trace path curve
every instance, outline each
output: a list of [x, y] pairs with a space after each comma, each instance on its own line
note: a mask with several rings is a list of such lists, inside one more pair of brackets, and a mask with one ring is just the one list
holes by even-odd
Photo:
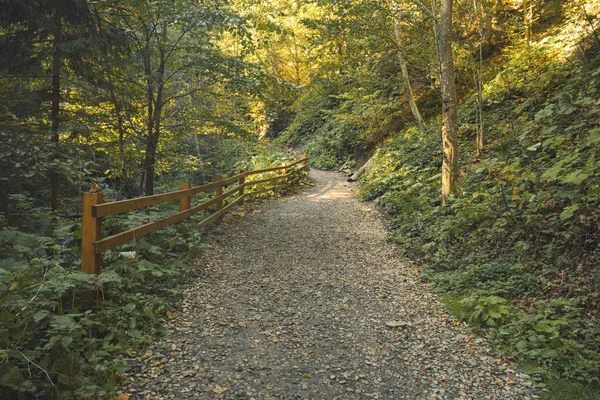
[[181, 309], [185, 325], [173, 324], [173, 334], [130, 363], [129, 376], [132, 380], [124, 392], [137, 399], [421, 399], [534, 399], [531, 379], [510, 369], [484, 341], [447, 314], [436, 297], [418, 278], [418, 271], [400, 258], [392, 245], [387, 243], [384, 220], [372, 204], [359, 201], [353, 194], [353, 185], [336, 173], [312, 171], [311, 178], [315, 185], [296, 194], [273, 200], [247, 204], [211, 232], [216, 244], [201, 275], [187, 287]]

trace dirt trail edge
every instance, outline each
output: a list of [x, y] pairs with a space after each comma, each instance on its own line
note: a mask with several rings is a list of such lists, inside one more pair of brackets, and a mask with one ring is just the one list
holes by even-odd
[[387, 244], [384, 220], [372, 204], [361, 202], [353, 195], [353, 186], [337, 173], [311, 171], [311, 178], [315, 185], [292, 196], [244, 205], [245, 215], [231, 215], [210, 234], [217, 245], [209, 257], [215, 261], [201, 268], [201, 274], [186, 289], [180, 312], [185, 324], [173, 323], [171, 336], [129, 362], [127, 374], [131, 381], [121, 391], [134, 399], [476, 399], [530, 399], [536, 397], [530, 377], [511, 370], [485, 342], [448, 315], [429, 288], [418, 281], [418, 272], [400, 258], [392, 245]]

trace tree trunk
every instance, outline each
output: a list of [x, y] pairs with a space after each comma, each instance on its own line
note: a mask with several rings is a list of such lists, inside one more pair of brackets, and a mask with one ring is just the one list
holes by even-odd
[[527, 44], [531, 44], [532, 34], [533, 12], [533, 0], [523, 0], [523, 11], [524, 15], [525, 33], [525, 40]]
[[164, 84], [162, 79], [164, 71], [164, 64], [159, 69], [159, 79], [156, 102], [154, 109], [154, 119], [152, 124], [153, 130], [148, 136], [146, 144], [146, 170], [145, 179], [146, 195], [154, 195], [154, 186], [156, 158], [158, 144], [161, 132], [161, 122], [162, 108]]
[[398, 46], [398, 57], [405, 86], [408, 103], [414, 118], [419, 128], [423, 133], [427, 133], [427, 128], [416, 103], [414, 98], [414, 94], [409, 77], [406, 63], [402, 53], [402, 48], [399, 27], [399, 21], [396, 13], [398, 8], [396, 0], [392, 0], [392, 7], [394, 15], [393, 17], [394, 21], [394, 32], [397, 48]]
[[152, 77], [150, 42], [151, 38], [150, 34], [147, 34], [144, 52], [144, 72], [146, 76], [146, 94], [147, 110], [146, 133], [145, 154], [142, 166], [138, 191], [139, 196], [143, 196], [146, 180], [146, 176], [148, 172], [151, 160], [155, 159], [155, 155], [151, 154], [153, 146], [150, 143], [153, 133], [154, 113], [154, 83]]
[[436, 0], [431, 0], [431, 12], [433, 24], [433, 31], [434, 41], [436, 53], [437, 66], [439, 75], [441, 76], [441, 54], [439, 32], [440, 28], [439, 25], [439, 21], [437, 17], [437, 5]]
[[145, 175], [145, 195], [154, 195], [154, 184], [155, 168], [157, 147], [158, 141], [158, 137], [153, 133], [147, 136], [145, 152], [146, 152], [145, 161], [146, 166]]
[[[484, 138], [484, 125], [483, 102], [482, 89], [483, 91], [483, 50], [485, 35], [484, 21], [486, 17], [482, 3], [478, 9], [477, 4], [477, 0], [473, 0], [473, 11], [477, 14], [479, 10], [479, 45], [478, 64], [476, 69], [473, 65], [473, 77], [477, 95], [477, 131], [476, 140], [477, 156], [482, 156], [485, 143]], [[471, 44], [470, 45], [472, 54], [474, 51]], [[491, 25], [486, 28], [491, 31]]]
[[123, 110], [122, 104], [119, 99], [115, 90], [114, 84], [111, 77], [109, 71], [108, 75], [109, 93], [110, 97], [114, 110], [117, 120], [117, 131], [119, 135], [119, 147], [120, 175], [122, 178], [125, 174], [125, 161], [124, 144], [125, 132]]
[[[62, 14], [57, 10], [54, 20], [54, 33], [53, 54], [52, 73], [51, 114], [51, 141], [57, 147], [59, 142], [59, 136], [60, 120], [59, 116], [60, 108], [60, 87], [61, 83], [60, 79], [62, 60], [60, 49], [60, 45], [62, 38]], [[50, 173], [50, 205], [53, 210], [58, 209], [58, 177], [56, 171], [52, 170]], [[58, 147], [54, 149], [58, 155]]]
[[479, 121], [478, 121], [477, 144], [477, 155], [482, 156], [485, 144], [485, 140], [484, 136], [485, 128], [484, 123], [485, 123], [483, 111], [482, 81], [481, 74], [481, 64], [479, 68], [480, 73], [477, 87], [477, 99], [478, 115]]
[[359, 179], [362, 174], [364, 174], [369, 166], [372, 162], [374, 158], [374, 156], [373, 156], [362, 166], [349, 178], [348, 179], [349, 182], [353, 182]]
[[452, 12], [453, 0], [442, 0], [441, 4], [440, 19], [440, 47], [442, 99], [443, 99], [442, 120], [443, 157], [442, 170], [442, 195], [444, 205], [448, 195], [454, 193], [456, 189], [457, 169], [457, 154], [458, 150], [457, 135], [457, 98], [455, 84], [455, 71], [452, 52]]
[[155, 84], [156, 90], [156, 99], [154, 99], [152, 88], [154, 82], [149, 81], [148, 92], [148, 105], [149, 109], [148, 118], [148, 136], [146, 142], [145, 173], [145, 183], [146, 195], [154, 195], [154, 186], [156, 157], [158, 144], [161, 132], [161, 123], [165, 85], [164, 78], [166, 59], [166, 50], [164, 46], [167, 35], [167, 23], [163, 23], [161, 41], [158, 45], [160, 53], [160, 58], [159, 65], [156, 72], [156, 80]]

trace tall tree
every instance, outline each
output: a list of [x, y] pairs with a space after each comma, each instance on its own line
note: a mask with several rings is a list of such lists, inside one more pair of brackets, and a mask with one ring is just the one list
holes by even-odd
[[[90, 15], [86, 0], [32, 0], [27, 2], [9, 2], [0, 8], [0, 25], [12, 34], [4, 36], [1, 45], [19, 53], [16, 58], [17, 62], [29, 59], [26, 64], [33, 65], [51, 76], [51, 83], [50, 87], [51, 99], [50, 119], [51, 123], [50, 141], [56, 148], [59, 144], [61, 121], [60, 115], [61, 105], [61, 77], [65, 60], [82, 50], [82, 32], [80, 28], [87, 26]], [[51, 168], [48, 172], [50, 185], [50, 206], [54, 209], [58, 209], [59, 172]], [[11, 64], [12, 60], [2, 60], [5, 67], [12, 68]], [[22, 64], [16, 74], [25, 72]], [[58, 155], [59, 150], [55, 149]]]
[[[56, 9], [54, 17], [54, 33], [52, 63], [52, 67], [51, 116], [51, 142], [58, 146], [59, 142], [60, 116], [60, 98], [62, 59], [61, 48], [63, 24], [63, 19], [62, 10]], [[55, 171], [50, 171], [50, 204], [52, 209], [56, 210], [58, 207], [58, 178]]]
[[[154, 194], [156, 176], [161, 173], [161, 158], [169, 137], [199, 131], [198, 123], [216, 124], [226, 122], [230, 128], [237, 116], [235, 111], [239, 108], [236, 96], [234, 115], [219, 116], [217, 103], [225, 101], [226, 92], [230, 91], [238, 96], [252, 91], [255, 85], [248, 76], [253, 75], [255, 80], [261, 77], [243, 58], [245, 51], [227, 52], [222, 48], [224, 35], [229, 38], [228, 46], [243, 49], [246, 45], [244, 22], [229, 8], [216, 1], [206, 1], [201, 3], [191, 0], [176, 2], [169, 0], [111, 0], [97, 5], [99, 22], [105, 35], [111, 32], [126, 43], [127, 52], [110, 45], [99, 51], [110, 56], [110, 65], [94, 65], [94, 69], [101, 72], [104, 81], [99, 85], [112, 105], [119, 137], [119, 156], [123, 159], [124, 120], [132, 113], [127, 130], [133, 132], [143, 147], [136, 148], [143, 158], [140, 162], [139, 193]], [[194, 120], [198, 124], [181, 120], [182, 117]], [[136, 107], [129, 107], [127, 103], [133, 103]]]
[[444, 204], [448, 195], [454, 193], [456, 189], [457, 171], [457, 157], [458, 149], [457, 134], [458, 130], [457, 101], [457, 97], [455, 83], [455, 70], [452, 51], [452, 14], [453, 0], [442, 0], [440, 11], [439, 36], [440, 44], [441, 77], [442, 97], [443, 102], [442, 109], [442, 130], [443, 152], [442, 175], [442, 195]]
[[398, 4], [398, 0], [392, 0], [392, 5], [394, 28], [394, 33], [395, 43], [398, 49], [398, 58], [405, 86], [405, 90], [410, 109], [417, 124], [420, 130], [425, 133], [427, 132], [427, 128], [416, 103], [414, 94], [408, 72], [408, 70], [403, 53], [403, 48], [400, 33], [400, 22], [399, 17], [397, 14], [399, 9]]

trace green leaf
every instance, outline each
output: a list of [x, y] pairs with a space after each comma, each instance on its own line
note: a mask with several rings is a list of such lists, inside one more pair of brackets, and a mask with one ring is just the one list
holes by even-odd
[[48, 342], [44, 347], [44, 350], [48, 350], [52, 349], [55, 345], [62, 337], [63, 336], [52, 336]]
[[589, 175], [585, 173], [581, 170], [576, 170], [565, 176], [560, 178], [561, 183], [570, 183], [578, 185], [580, 184], [588, 178], [589, 178]]
[[161, 277], [165, 274], [159, 269], [153, 269], [151, 272], [152, 275], [156, 277]]
[[53, 319], [52, 324], [56, 329], [70, 332], [81, 327], [70, 315], [63, 315], [59, 316], [55, 316]]
[[118, 283], [122, 281], [121, 277], [117, 272], [113, 271], [103, 271], [100, 276], [101, 281], [106, 283], [110, 282], [114, 282]]
[[517, 350], [518, 348], [521, 351], [523, 351], [527, 349], [528, 345], [527, 341], [523, 340], [521, 340], [516, 343]]
[[33, 315], [33, 318], [35, 322], [39, 322], [45, 318], [50, 314], [47, 310], [40, 310]]
[[567, 93], [562, 93], [559, 102], [559, 112], [564, 115], [566, 115], [571, 114], [574, 110], [575, 112], [576, 107], [573, 107], [573, 105], [572, 101], [570, 97]]
[[527, 148], [528, 151], [534, 152], [538, 150], [542, 146], [542, 142], [539, 142]]
[[579, 210], [580, 208], [578, 204], [576, 204], [566, 207], [560, 215], [560, 219], [562, 220], [566, 220], [571, 218], [574, 216], [575, 212]]
[[67, 347], [73, 342], [73, 338], [70, 336], [63, 336], [61, 340], [62, 344], [65, 348], [69, 348]]
[[141, 339], [142, 335], [140, 331], [136, 329], [132, 329], [127, 331], [127, 335], [133, 338], [137, 339]]
[[126, 366], [124, 364], [120, 363], [116, 365], [115, 366], [115, 370], [119, 372], [121, 374], [125, 374], [126, 370]]
[[536, 113], [535, 117], [535, 121], [538, 122], [543, 120], [553, 115], [555, 111], [556, 106], [554, 104], [550, 104], [545, 108], [537, 113]]
[[596, 145], [594, 144], [600, 143], [600, 128], [594, 128], [589, 131], [588, 136], [586, 140], [586, 144], [589, 146]]
[[576, 152], [571, 154], [560, 160], [555, 163], [549, 168], [541, 175], [541, 179], [547, 181], [552, 181], [558, 179], [560, 175], [563, 171], [565, 167], [571, 163], [579, 158], [579, 153]]
[[136, 304], [134, 303], [130, 303], [123, 307], [123, 310], [128, 313], [130, 313], [136, 308]]
[[[24, 263], [16, 260], [12, 258], [6, 258], [8, 259], [4, 259], [0, 260], [0, 269], [5, 270], [13, 270], [21, 267], [26, 264]], [[4, 271], [8, 274], [10, 273], [6, 271]]]
[[151, 262], [147, 260], [140, 260], [138, 264], [138, 269], [141, 271], [150, 271], [155, 269], [156, 267], [156, 265]]
[[13, 247], [17, 252], [24, 254], [31, 252], [33, 249], [29, 247], [21, 245], [22, 244], [14, 244]]

